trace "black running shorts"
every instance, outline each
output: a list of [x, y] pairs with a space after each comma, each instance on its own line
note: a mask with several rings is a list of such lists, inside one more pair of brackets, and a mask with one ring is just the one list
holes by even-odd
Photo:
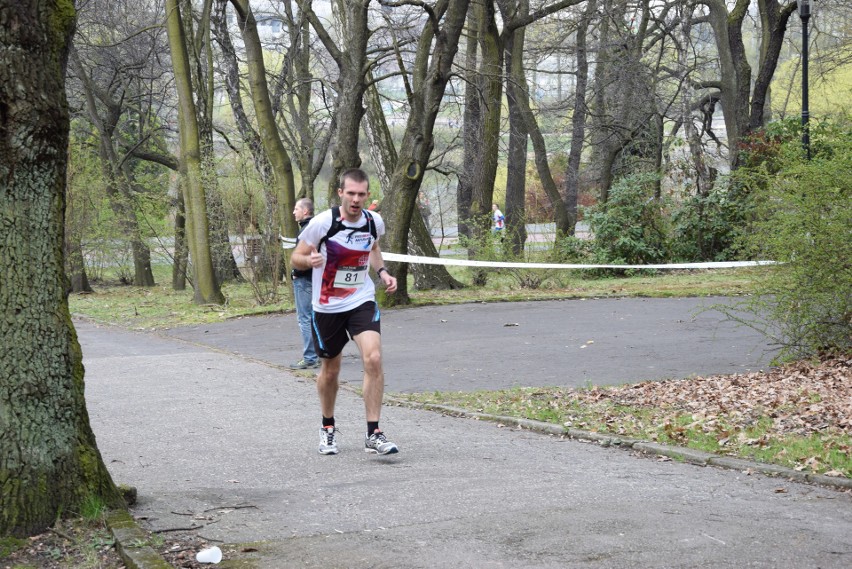
[[312, 327], [312, 333], [316, 351], [320, 358], [333, 358], [340, 354], [349, 339], [365, 331], [374, 331], [380, 333], [380, 312], [376, 303], [371, 300], [348, 311], [340, 313], [329, 313], [313, 312]]

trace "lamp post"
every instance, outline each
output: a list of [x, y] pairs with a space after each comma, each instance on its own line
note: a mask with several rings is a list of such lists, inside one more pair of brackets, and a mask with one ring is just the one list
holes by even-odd
[[810, 161], [809, 118], [808, 93], [808, 64], [809, 54], [808, 21], [810, 17], [810, 0], [797, 0], [799, 16], [802, 22], [802, 36], [803, 40], [802, 55], [802, 144], [806, 154], [806, 158]]

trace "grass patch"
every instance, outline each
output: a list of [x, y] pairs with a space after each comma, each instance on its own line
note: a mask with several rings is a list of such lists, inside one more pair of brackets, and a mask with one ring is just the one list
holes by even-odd
[[11, 537], [0, 538], [0, 560], [6, 559], [13, 553], [23, 548], [27, 545], [27, 541], [23, 539]]
[[99, 522], [102, 520], [107, 508], [103, 499], [95, 495], [90, 495], [84, 499], [80, 506], [80, 510], [79, 514], [82, 519], [88, 522]]

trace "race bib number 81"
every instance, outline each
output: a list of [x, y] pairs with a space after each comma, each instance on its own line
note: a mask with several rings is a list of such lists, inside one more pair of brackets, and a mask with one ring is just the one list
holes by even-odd
[[349, 267], [341, 266], [338, 269], [335, 275], [334, 286], [338, 288], [354, 288], [362, 286], [366, 281], [368, 273], [368, 267], [364, 266]]

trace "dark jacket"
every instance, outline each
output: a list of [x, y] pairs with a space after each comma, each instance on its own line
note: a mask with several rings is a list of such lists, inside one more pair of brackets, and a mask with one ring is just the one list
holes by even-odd
[[[291, 278], [310, 278], [312, 275], [312, 268], [306, 269], [301, 269], [291, 268]], [[300, 228], [299, 231], [299, 235], [303, 231], [312, 218], [313, 217], [308, 217], [298, 222]], [[298, 244], [298, 235], [296, 243]]]

